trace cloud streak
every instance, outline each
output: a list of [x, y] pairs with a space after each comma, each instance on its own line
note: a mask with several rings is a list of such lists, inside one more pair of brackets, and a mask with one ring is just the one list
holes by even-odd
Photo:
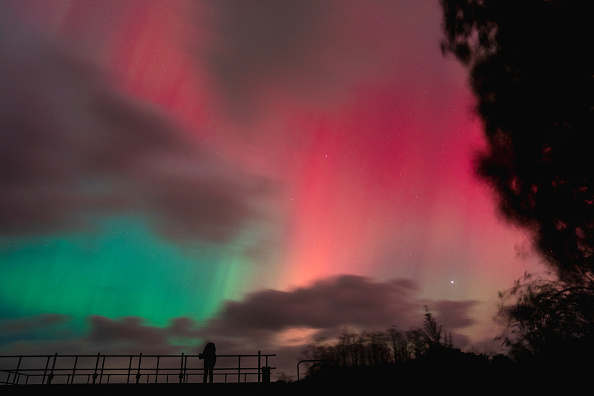
[[87, 226], [93, 216], [107, 214], [137, 214], [149, 217], [166, 236], [184, 239], [195, 237], [218, 241], [230, 240], [244, 224], [262, 216], [257, 200], [270, 191], [270, 184], [226, 163], [209, 149], [192, 138], [155, 106], [128, 96], [118, 90], [104, 71], [62, 47], [16, 25], [4, 11], [1, 16], [0, 39], [0, 174], [0, 235], [35, 234]]
[[70, 319], [67, 315], [55, 314], [41, 314], [27, 318], [5, 319], [0, 320], [0, 338], [6, 338], [18, 336], [20, 337], [29, 333], [46, 330], [67, 323]]
[[[194, 54], [208, 75], [212, 97], [226, 111], [225, 115], [242, 123], [257, 122], [263, 113], [268, 118], [277, 116], [284, 111], [283, 106], [305, 107], [309, 110], [324, 111], [332, 110], [354, 99], [362, 88], [382, 86], [412, 79], [419, 80], [419, 69], [431, 61], [416, 54], [426, 46], [428, 37], [433, 38], [435, 27], [417, 22], [435, 14], [433, 4], [384, 1], [365, 3], [357, 1], [320, 1], [278, 2], [267, 0], [255, 2], [217, 1], [206, 0], [192, 14], [191, 23], [204, 28], [196, 38]], [[438, 44], [435, 40], [435, 58], [439, 57]]]

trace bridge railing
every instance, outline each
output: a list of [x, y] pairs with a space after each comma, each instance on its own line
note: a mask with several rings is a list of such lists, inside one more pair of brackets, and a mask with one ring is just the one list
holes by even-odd
[[[69, 384], [81, 383], [92, 384], [123, 383], [183, 383], [202, 382], [204, 377], [203, 360], [199, 359], [199, 355], [100, 355], [56, 355], [22, 355], [0, 356], [0, 385], [35, 384], [50, 384], [54, 383]], [[217, 355], [217, 363], [213, 371], [214, 382], [270, 382], [270, 372], [275, 368], [269, 365], [269, 358], [276, 354], [262, 354], [259, 350], [257, 354], [245, 354]]]

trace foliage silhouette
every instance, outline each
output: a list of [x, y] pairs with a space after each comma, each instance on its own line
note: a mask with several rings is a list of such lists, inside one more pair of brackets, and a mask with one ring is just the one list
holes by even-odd
[[[452, 347], [451, 332], [450, 335], [450, 339], [448, 342], [447, 336], [447, 332], [443, 331], [442, 326], [437, 324], [436, 320], [432, 316], [427, 307], [426, 308], [424, 327], [423, 325], [423, 331], [426, 342], [429, 348], [437, 346], [445, 346]], [[441, 342], [443, 337], [443, 343]]]
[[[382, 332], [375, 331], [358, 333], [348, 330], [334, 340], [322, 339], [304, 349], [304, 359], [319, 359], [312, 364], [306, 378], [295, 384], [295, 394], [330, 394], [362, 392], [368, 393], [416, 389], [428, 393], [433, 392], [454, 391], [459, 394], [493, 393], [530, 394], [560, 390], [567, 392], [574, 390], [583, 392], [593, 365], [583, 358], [591, 356], [587, 350], [580, 354], [559, 353], [571, 350], [561, 348], [541, 359], [534, 354], [514, 355], [515, 360], [504, 354], [492, 356], [475, 352], [466, 352], [454, 347], [443, 329], [427, 311], [423, 327], [404, 332], [394, 327]], [[558, 284], [554, 282], [539, 281], [531, 285], [536, 289], [549, 292], [549, 286], [556, 288]], [[588, 301], [594, 293], [590, 288], [583, 297]], [[523, 294], [524, 285], [513, 295]], [[585, 344], [576, 343], [574, 351]], [[572, 318], [568, 318], [568, 327]]]
[[576, 362], [590, 361], [594, 337], [594, 318], [592, 314], [594, 306], [594, 279], [584, 278], [580, 284], [573, 283], [569, 284], [552, 278], [525, 274], [524, 278], [516, 281], [513, 287], [500, 294], [500, 304], [498, 318], [507, 325], [506, 330], [501, 337], [510, 350], [510, 354], [516, 361], [540, 361], [549, 364], [561, 362], [565, 365]]
[[590, 57], [594, 36], [594, 29], [588, 2], [569, 0], [441, 0], [445, 38], [442, 44], [443, 53], [454, 55], [469, 70], [470, 84], [477, 101], [476, 111], [483, 123], [487, 146], [477, 159], [477, 172], [495, 191], [501, 211], [508, 220], [530, 232], [536, 249], [544, 256], [564, 282], [578, 281], [594, 270], [594, 195], [591, 138], [594, 125], [594, 57]]
[[550, 382], [562, 378], [565, 385], [578, 380], [583, 370], [592, 370], [591, 358], [594, 344], [594, 191], [591, 161], [591, 135], [594, 130], [594, 59], [590, 56], [594, 35], [594, 29], [587, 3], [574, 0], [440, 0], [443, 11], [443, 25], [445, 36], [442, 46], [443, 53], [454, 55], [469, 71], [469, 81], [477, 102], [476, 111], [482, 122], [487, 145], [476, 157], [476, 173], [492, 187], [499, 202], [500, 211], [508, 221], [525, 229], [530, 234], [535, 248], [554, 269], [547, 279], [527, 275], [510, 289], [500, 294], [501, 304], [498, 318], [508, 325], [502, 338], [520, 372], [545, 378]]
[[[392, 389], [394, 384], [422, 386], [423, 388], [434, 386], [440, 390], [442, 385], [452, 379], [457, 381], [464, 379], [464, 386], [472, 386], [499, 372], [498, 367], [507, 367], [503, 364], [496, 364], [494, 360], [482, 354], [463, 352], [452, 345], [450, 336], [448, 340], [447, 333], [437, 322], [427, 308], [422, 328], [411, 329], [405, 332], [393, 327], [385, 331], [365, 331], [360, 334], [349, 330], [344, 330], [342, 335], [333, 340], [322, 339], [304, 349], [304, 359], [319, 361], [311, 365], [306, 381], [318, 387], [331, 384], [333, 390], [336, 391], [336, 387], [352, 390], [360, 386], [368, 390], [369, 385], [380, 389], [387, 385]], [[500, 357], [496, 361], [498, 363], [508, 360], [505, 357]]]

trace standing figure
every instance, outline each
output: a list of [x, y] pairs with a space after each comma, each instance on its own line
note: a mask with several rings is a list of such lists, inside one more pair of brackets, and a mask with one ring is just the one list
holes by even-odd
[[211, 384], [213, 381], [213, 375], [214, 367], [216, 363], [216, 348], [214, 343], [208, 342], [204, 348], [203, 352], [199, 354], [199, 359], [204, 359], [204, 369], [203, 382], [206, 383], [208, 377]]

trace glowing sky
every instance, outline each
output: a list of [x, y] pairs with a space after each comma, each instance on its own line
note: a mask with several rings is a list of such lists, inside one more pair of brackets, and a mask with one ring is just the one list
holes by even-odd
[[[160, 351], [181, 351], [180, 336], [188, 348], [208, 337], [217, 339], [218, 349], [233, 354], [240, 348], [296, 351], [317, 335], [348, 325], [380, 328], [412, 326], [421, 321], [423, 304], [429, 305], [463, 348], [497, 334], [491, 320], [498, 294], [527, 270], [540, 269], [539, 259], [529, 254], [522, 234], [498, 219], [489, 191], [472, 175], [472, 154], [481, 144], [480, 123], [474, 117], [464, 69], [440, 53], [441, 17], [437, 1], [192, 1], [28, 1], [5, 1], [0, 9], [0, 292], [0, 350], [34, 353], [68, 350], [86, 352], [158, 349], [129, 334], [160, 334]], [[111, 337], [93, 338], [109, 325]]]

